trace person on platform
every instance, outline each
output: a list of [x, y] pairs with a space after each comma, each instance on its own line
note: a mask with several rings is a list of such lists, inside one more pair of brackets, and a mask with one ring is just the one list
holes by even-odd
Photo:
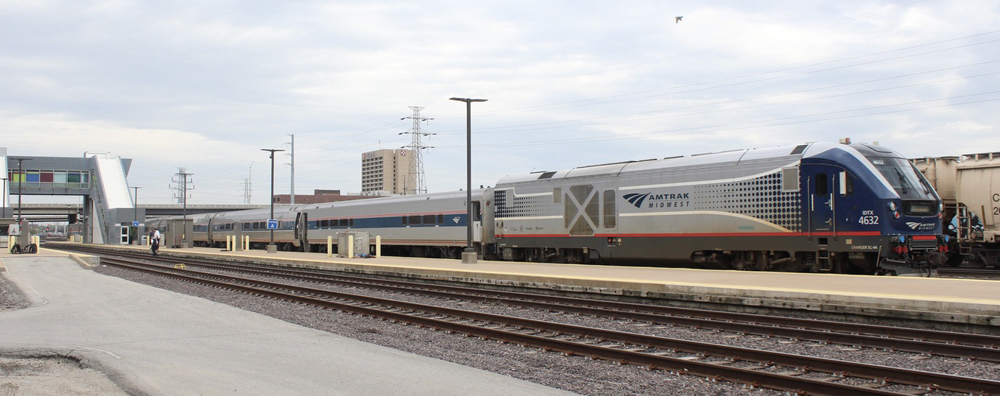
[[160, 234], [158, 230], [154, 229], [150, 236], [150, 244], [153, 256], [156, 256], [159, 247], [160, 241]]

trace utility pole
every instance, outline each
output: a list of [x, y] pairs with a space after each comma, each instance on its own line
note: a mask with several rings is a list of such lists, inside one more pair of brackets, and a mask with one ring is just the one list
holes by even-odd
[[133, 214], [133, 219], [136, 224], [134, 225], [135, 231], [135, 239], [140, 239], [139, 224], [137, 213], [137, 195], [139, 187], [131, 187], [134, 191], [133, 200], [134, 213]]
[[290, 145], [290, 157], [291, 175], [290, 198], [290, 203], [295, 205], [295, 160], [294, 149], [295, 147], [294, 134], [288, 134], [291, 138]]
[[[193, 181], [189, 177], [194, 175], [192, 173], [188, 173], [184, 167], [179, 167], [174, 179], [173, 177], [171, 182], [178, 183], [177, 187], [171, 187], [180, 191], [178, 203], [183, 203], [182, 242], [182, 247], [187, 247], [186, 243], [187, 239], [187, 228], [186, 205], [188, 197], [188, 190], [194, 190]], [[187, 183], [192, 183], [192, 186], [189, 188]]]
[[[408, 147], [412, 150], [414, 155], [410, 167], [410, 172], [403, 184], [413, 186], [415, 194], [427, 194], [422, 156], [422, 150], [434, 147], [422, 145], [421, 136], [427, 136], [436, 135], [436, 133], [429, 133], [421, 131], [421, 127], [420, 123], [433, 120], [433, 118], [422, 117], [419, 112], [425, 107], [415, 106], [408, 106], [413, 111], [413, 115], [409, 117], [404, 117], [400, 120], [412, 119], [412, 127], [410, 131], [398, 133], [399, 135], [412, 134], [411, 144], [403, 147]], [[404, 187], [404, 195], [407, 191]], [[413, 181], [408, 183], [405, 181]]]

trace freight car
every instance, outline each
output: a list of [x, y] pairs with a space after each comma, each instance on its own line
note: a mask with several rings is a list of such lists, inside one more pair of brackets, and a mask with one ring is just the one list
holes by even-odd
[[980, 153], [949, 157], [922, 158], [910, 160], [927, 178], [940, 194], [944, 204], [944, 222], [947, 226], [944, 232], [948, 237], [948, 264], [956, 266], [966, 262], [976, 267], [989, 266], [1000, 269], [1000, 230], [997, 225], [1000, 218], [1000, 153]]
[[[276, 207], [275, 216], [281, 224], [274, 237], [281, 250], [324, 251], [327, 239], [347, 230], [381, 236], [387, 254], [459, 258], [466, 241], [466, 225], [473, 222], [475, 249], [486, 259], [637, 265], [660, 265], [747, 270], [803, 271], [870, 274], [912, 272], [944, 262], [940, 198], [922, 174], [900, 154], [877, 145], [814, 143], [773, 148], [755, 149], [580, 167], [560, 172], [540, 172], [503, 178], [495, 187], [473, 191], [473, 219], [468, 218], [464, 192], [391, 197], [359, 201]], [[195, 244], [218, 247], [229, 236], [250, 235], [255, 247], [262, 247], [270, 236], [264, 225], [270, 213], [266, 209], [215, 214], [196, 220]]]

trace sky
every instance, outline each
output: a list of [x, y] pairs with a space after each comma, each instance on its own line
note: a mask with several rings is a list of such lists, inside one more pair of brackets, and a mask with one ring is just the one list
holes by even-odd
[[[488, 99], [472, 105], [472, 184], [491, 186], [504, 176], [614, 162], [852, 138], [853, 142], [876, 142], [911, 158], [1000, 151], [1000, 2], [988, 0], [900, 1], [535, 1], [94, 1], [0, 0], [0, 144], [12, 156], [78, 157], [92, 152], [133, 159], [127, 182], [139, 189], [139, 204], [175, 202], [172, 182], [181, 167], [193, 176], [188, 204], [240, 204], [249, 178], [253, 204], [267, 204], [271, 163], [264, 148], [285, 149], [274, 157], [275, 194], [287, 194], [291, 188], [290, 141], [294, 134], [295, 194], [311, 194], [314, 189], [337, 189], [348, 195], [361, 193], [361, 153], [410, 145], [412, 106], [421, 107], [425, 179], [429, 193], [465, 189], [466, 105], [449, 97]], [[57, 197], [37, 197], [36, 202], [55, 202]]]

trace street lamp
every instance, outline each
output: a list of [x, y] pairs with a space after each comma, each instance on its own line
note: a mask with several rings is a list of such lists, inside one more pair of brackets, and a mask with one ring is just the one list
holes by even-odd
[[[270, 203], [270, 216], [268, 220], [274, 219], [274, 152], [285, 151], [282, 149], [261, 149], [261, 151], [266, 151], [270, 153], [271, 167], [271, 192], [269, 197]], [[269, 227], [270, 229], [270, 241], [267, 247], [267, 253], [276, 253], [276, 246], [274, 243], [274, 229]]]
[[141, 238], [140, 237], [137, 214], [137, 192], [140, 187], [131, 187], [134, 191], [133, 202], [134, 209], [133, 220], [135, 222], [136, 238], [137, 239]]
[[472, 264], [477, 262], [477, 256], [473, 246], [473, 211], [471, 193], [471, 189], [472, 185], [471, 180], [471, 102], [484, 102], [488, 99], [477, 99], [452, 97], [450, 100], [465, 102], [467, 106], [467, 186], [466, 190], [467, 200], [466, 202], [468, 218], [467, 223], [467, 246], [465, 250], [462, 254], [462, 262]]

